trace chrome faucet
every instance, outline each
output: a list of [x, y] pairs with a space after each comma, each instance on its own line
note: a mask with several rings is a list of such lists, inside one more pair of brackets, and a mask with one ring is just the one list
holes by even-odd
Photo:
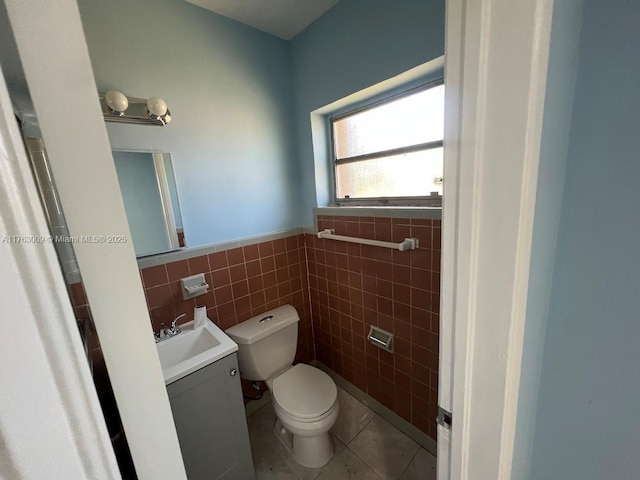
[[173, 336], [178, 334], [181, 333], [181, 330], [177, 323], [178, 320], [186, 316], [187, 315], [186, 313], [180, 315], [173, 320], [170, 327], [169, 332], [170, 335]]
[[162, 322], [161, 324], [159, 332], [154, 332], [154, 338], [156, 343], [160, 342], [167, 339], [177, 335], [181, 333], [181, 330], [177, 323], [178, 320], [186, 316], [186, 314], [181, 314], [172, 321], [170, 328], [165, 328]]

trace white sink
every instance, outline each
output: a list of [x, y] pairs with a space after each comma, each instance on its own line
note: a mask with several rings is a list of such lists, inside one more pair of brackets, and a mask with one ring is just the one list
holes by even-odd
[[238, 350], [238, 345], [213, 323], [207, 319], [205, 326], [194, 329], [193, 321], [180, 325], [182, 332], [175, 336], [164, 340], [156, 344], [166, 386], [167, 385]]

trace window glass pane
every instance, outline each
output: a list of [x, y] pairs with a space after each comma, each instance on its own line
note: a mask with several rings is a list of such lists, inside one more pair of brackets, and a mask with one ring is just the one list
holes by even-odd
[[333, 122], [334, 138], [337, 158], [345, 158], [407, 146], [419, 144], [443, 139], [444, 123], [444, 84], [421, 91], [341, 119]]
[[438, 148], [429, 150], [337, 165], [336, 174], [337, 197], [341, 199], [348, 198], [427, 196], [432, 192], [437, 192], [442, 196], [443, 154], [443, 148]]

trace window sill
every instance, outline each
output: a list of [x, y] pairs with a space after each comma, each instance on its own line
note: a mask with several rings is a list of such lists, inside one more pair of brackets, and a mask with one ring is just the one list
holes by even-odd
[[436, 207], [418, 206], [413, 207], [405, 206], [328, 206], [324, 207], [314, 207], [314, 214], [315, 218], [319, 215], [341, 216], [375, 217], [398, 218], [409, 218], [424, 219], [441, 220], [442, 216], [442, 209], [440, 206]]

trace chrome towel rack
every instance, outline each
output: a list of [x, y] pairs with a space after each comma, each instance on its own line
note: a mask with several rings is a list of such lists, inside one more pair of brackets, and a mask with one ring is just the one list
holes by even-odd
[[413, 250], [418, 247], [418, 240], [415, 238], [405, 238], [403, 242], [398, 243], [381, 241], [369, 239], [354, 237], [340, 235], [336, 235], [334, 229], [326, 229], [317, 233], [318, 238], [322, 238], [361, 244], [382, 247], [402, 251]]

